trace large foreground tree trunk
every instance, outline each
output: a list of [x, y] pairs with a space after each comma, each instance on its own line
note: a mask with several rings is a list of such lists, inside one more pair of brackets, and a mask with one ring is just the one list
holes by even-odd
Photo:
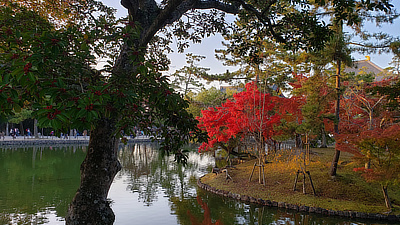
[[102, 119], [96, 123], [96, 128], [92, 130], [86, 157], [81, 166], [81, 184], [72, 202], [69, 207], [66, 222], [67, 225], [80, 225], [87, 224], [98, 225], [113, 224], [115, 217], [107, 199], [108, 192], [115, 176], [121, 168], [121, 166], [117, 158], [117, 154], [119, 139], [114, 136], [114, 122], [106, 119]]

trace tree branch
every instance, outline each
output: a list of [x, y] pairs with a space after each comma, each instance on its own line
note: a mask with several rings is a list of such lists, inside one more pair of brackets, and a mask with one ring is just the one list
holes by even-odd
[[[233, 0], [233, 1], [237, 2], [246, 10], [250, 13], [256, 16], [258, 20], [266, 26], [271, 35], [279, 42], [282, 43], [286, 43], [285, 39], [281, 36], [277, 34], [276, 33], [273, 28], [274, 27], [271, 21], [271, 19], [265, 16], [264, 17], [265, 12], [261, 12], [251, 5], [246, 3], [244, 0]], [[271, 3], [275, 2], [275, 0], [271, 0], [273, 1], [269, 3]], [[270, 7], [270, 5], [266, 5], [269, 7]]]
[[217, 0], [207, 0], [203, 1], [199, 0], [188, 0], [184, 1], [180, 0], [171, 0], [165, 8], [161, 10], [157, 17], [153, 21], [151, 25], [147, 30], [140, 42], [140, 46], [145, 47], [155, 34], [162, 28], [169, 24], [171, 24], [180, 19], [184, 14], [190, 10], [199, 9], [215, 9], [231, 14], [237, 14], [239, 11], [240, 5], [227, 4]]
[[389, 45], [379, 45], [375, 46], [370, 44], [365, 44], [353, 42], [348, 42], [345, 44], [360, 46], [360, 47], [371, 48], [377, 48], [375, 49], [384, 48], [388, 48], [391, 46]]
[[240, 10], [240, 5], [228, 4], [215, 0], [208, 0], [206, 1], [196, 1], [196, 3], [193, 8], [194, 9], [216, 9], [224, 12], [230, 14], [238, 14]]

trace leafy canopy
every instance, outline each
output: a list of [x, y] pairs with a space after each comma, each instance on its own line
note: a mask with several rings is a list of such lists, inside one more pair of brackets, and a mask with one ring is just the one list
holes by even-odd
[[274, 98], [267, 93], [263, 93], [259, 91], [255, 82], [246, 84], [246, 90], [233, 95], [234, 101], [228, 100], [220, 106], [206, 110], [202, 110], [202, 117], [198, 118], [200, 122], [199, 127], [208, 132], [208, 143], [204, 142], [199, 148], [200, 151], [205, 151], [224, 143], [228, 143], [234, 139], [240, 139], [247, 135], [247, 136], [251, 136], [262, 142], [263, 142], [271, 138], [275, 133], [274, 128], [280, 121], [280, 116], [274, 113], [273, 111], [275, 104], [273, 101]]
[[[158, 72], [158, 67], [147, 61], [138, 49], [129, 49], [129, 58], [136, 69], [128, 72], [121, 70], [115, 71], [116, 52], [120, 51], [122, 44], [131, 42], [140, 36], [141, 28], [136, 23], [116, 19], [112, 11], [97, 2], [92, 2], [85, 16], [59, 29], [55, 28], [51, 23], [34, 12], [14, 4], [10, 4], [0, 9], [0, 92], [1, 116], [6, 116], [18, 111], [22, 108], [31, 108], [40, 127], [51, 127], [59, 131], [75, 128], [80, 130], [93, 128], [98, 120], [105, 118], [114, 121], [117, 127], [113, 134], [119, 136], [123, 131], [127, 134], [134, 134], [134, 127], [139, 128], [149, 135], [154, 131], [153, 126], [157, 128], [157, 133], [165, 139], [163, 148], [167, 152], [178, 153], [177, 161], [186, 161], [186, 156], [178, 150], [181, 145], [196, 137], [202, 139], [202, 132], [196, 127], [197, 121], [184, 110], [189, 104], [170, 88], [167, 77]], [[110, 59], [102, 69], [95, 69], [98, 58]], [[89, 14], [93, 20], [86, 19]]]

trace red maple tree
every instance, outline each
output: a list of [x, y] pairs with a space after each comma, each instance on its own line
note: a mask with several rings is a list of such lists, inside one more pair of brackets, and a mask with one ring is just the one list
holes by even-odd
[[246, 90], [242, 92], [234, 94], [233, 101], [228, 100], [219, 107], [202, 110], [202, 117], [197, 118], [200, 122], [199, 127], [208, 132], [209, 139], [199, 147], [199, 151], [206, 151], [216, 146], [221, 147], [230, 153], [237, 145], [237, 143], [245, 137], [251, 136], [259, 143], [264, 143], [269, 139], [271, 139], [275, 132], [274, 127], [276, 125], [280, 122], [280, 116], [273, 111], [276, 99], [268, 93], [264, 93], [258, 90], [257, 83], [253, 82], [246, 84]]
[[387, 207], [391, 209], [391, 204], [387, 189], [389, 185], [398, 183], [400, 179], [400, 124], [398, 120], [399, 111], [390, 111], [386, 106], [386, 95], [374, 95], [369, 92], [372, 87], [377, 86], [388, 85], [387, 81], [383, 82], [374, 82], [361, 85], [349, 85], [342, 101], [341, 122], [340, 134], [335, 137], [336, 141], [336, 146], [340, 151], [344, 151], [352, 153], [361, 161], [366, 163], [366, 167], [355, 168], [354, 171], [361, 172], [364, 178], [369, 182], [375, 182], [380, 183]]

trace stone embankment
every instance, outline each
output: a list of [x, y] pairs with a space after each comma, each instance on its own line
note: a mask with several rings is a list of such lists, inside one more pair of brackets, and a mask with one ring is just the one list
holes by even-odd
[[283, 202], [279, 202], [258, 198], [258, 199], [250, 196], [237, 194], [228, 191], [222, 190], [217, 189], [201, 182], [201, 178], [198, 178], [197, 185], [201, 188], [205, 190], [222, 196], [227, 197], [248, 203], [258, 204], [263, 206], [283, 208], [293, 210], [300, 212], [309, 213], [314, 213], [321, 214], [327, 216], [337, 216], [353, 218], [373, 220], [385, 220], [395, 222], [400, 222], [400, 215], [389, 215], [370, 213], [366, 213], [350, 211], [329, 210], [317, 207], [311, 207], [302, 205], [290, 204]]
[[[70, 145], [74, 144], [81, 145], [87, 145], [89, 142], [89, 138], [91, 137], [84, 137], [80, 136], [75, 138], [76, 137], [71, 137], [67, 139], [55, 137], [45, 137], [37, 138], [18, 136], [20, 137], [15, 138], [9, 137], [1, 138], [0, 141], [0, 147], [11, 146], [22, 146], [45, 145]], [[152, 140], [149, 137], [145, 136], [137, 136], [139, 137], [131, 138], [127, 138], [127, 142], [129, 143], [142, 142], [148, 142]]]

